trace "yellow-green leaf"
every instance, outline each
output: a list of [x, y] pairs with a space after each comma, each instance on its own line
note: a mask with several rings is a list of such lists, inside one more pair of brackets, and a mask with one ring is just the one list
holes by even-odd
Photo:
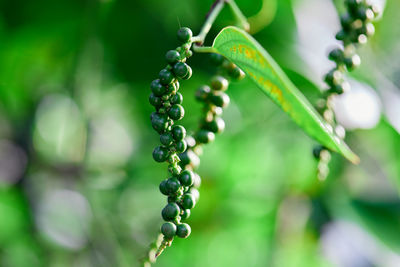
[[334, 134], [331, 126], [323, 120], [313, 107], [300, 91], [299, 91], [264, 48], [252, 37], [241, 29], [231, 26], [223, 29], [217, 36], [214, 41], [212, 48], [213, 51], [222, 55], [237, 65], [255, 82], [257, 86], [275, 102], [280, 107], [308, 134], [326, 147], [341, 154], [353, 163], [358, 163], [359, 159], [348, 147], [341, 138]]

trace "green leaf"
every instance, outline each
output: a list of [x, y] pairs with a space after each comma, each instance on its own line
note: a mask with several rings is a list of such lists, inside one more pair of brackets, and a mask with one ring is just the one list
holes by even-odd
[[217, 36], [210, 51], [221, 54], [241, 68], [256, 84], [262, 91], [266, 94], [294, 120], [304, 131], [323, 145], [332, 150], [341, 154], [350, 161], [354, 163], [358, 163], [359, 159], [337, 135], [335, 135], [330, 125], [326, 123], [304, 96], [289, 79], [274, 60], [256, 40], [244, 31], [235, 27], [231, 26], [223, 29]]

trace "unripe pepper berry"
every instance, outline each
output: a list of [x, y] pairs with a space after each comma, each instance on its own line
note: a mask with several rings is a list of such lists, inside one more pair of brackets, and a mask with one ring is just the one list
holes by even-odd
[[181, 211], [181, 220], [185, 220], [190, 217], [191, 211], [190, 213], [190, 209], [185, 209]]
[[193, 168], [197, 168], [198, 167], [200, 163], [200, 159], [197, 154], [192, 151], [192, 150], [189, 149], [183, 153], [179, 154], [179, 157], [181, 161], [180, 164], [183, 167], [187, 165], [189, 165], [193, 167]]
[[189, 72], [189, 68], [190, 68], [186, 63], [182, 62], [177, 62], [173, 67], [173, 72], [176, 76], [177, 77], [183, 79]]
[[166, 117], [167, 116], [161, 115], [163, 114], [154, 113], [154, 114], [151, 119], [152, 125], [152, 126], [158, 133], [162, 133], [167, 129], [168, 125], [168, 121]]
[[332, 50], [329, 54], [328, 58], [333, 61], [338, 62], [342, 61], [343, 59], [343, 50], [339, 48], [336, 48]]
[[196, 92], [195, 94], [196, 100], [201, 101], [206, 101], [211, 91], [211, 88], [209, 86], [205, 85], [204, 85], [200, 87], [199, 87]]
[[218, 117], [215, 118], [215, 119], [210, 122], [205, 122], [204, 127], [203, 125], [204, 129], [208, 130], [214, 133], [222, 133], [225, 128], [225, 123], [223, 119]]
[[168, 146], [170, 146], [173, 142], [174, 140], [171, 133], [167, 132], [160, 135], [160, 141], [163, 145]]
[[183, 126], [179, 125], [174, 125], [171, 130], [173, 138], [177, 141], [179, 141], [185, 138], [186, 134], [186, 130]]
[[229, 83], [228, 80], [221, 76], [215, 76], [211, 81], [211, 87], [215, 90], [221, 91], [225, 91], [228, 87]]
[[171, 104], [182, 104], [183, 100], [183, 97], [181, 93], [177, 92], [176, 94], [172, 96], [170, 100], [171, 102]]
[[149, 97], [149, 103], [155, 107], [156, 107], [156, 108], [161, 106], [162, 104], [162, 100], [161, 98], [154, 95], [154, 93], [151, 93]]
[[215, 53], [211, 53], [210, 55], [210, 59], [212, 63], [216, 66], [218, 66], [222, 65], [223, 61], [224, 61], [224, 57], [222, 55]]
[[178, 40], [182, 42], [182, 43], [186, 43], [189, 42], [193, 35], [192, 30], [186, 27], [183, 27], [179, 29], [177, 33]]
[[167, 88], [162, 85], [160, 81], [160, 79], [157, 79], [152, 81], [150, 87], [153, 94], [157, 96], [161, 96], [166, 93], [167, 89]]
[[235, 68], [229, 71], [228, 73], [232, 79], [238, 80], [242, 80], [245, 76], [245, 74], [240, 68], [236, 67]]
[[169, 155], [169, 152], [167, 148], [162, 146], [157, 146], [153, 151], [153, 159], [158, 162], [163, 162], [167, 160]]
[[199, 175], [196, 173], [194, 173], [193, 182], [194, 180], [193, 184], [193, 188], [199, 188], [201, 184], [201, 179], [200, 175]]
[[178, 51], [174, 50], [170, 50], [166, 53], [165, 58], [166, 56], [166, 60], [169, 64], [173, 65], [179, 61], [180, 59], [180, 55]]
[[175, 203], [169, 203], [163, 208], [162, 213], [162, 217], [165, 221], [169, 221], [173, 220], [180, 214], [180, 210], [179, 206]]
[[182, 152], [186, 151], [187, 147], [187, 144], [185, 140], [184, 139], [179, 141], [178, 141], [175, 146], [177, 154], [178, 153], [184, 153]]
[[174, 104], [168, 111], [168, 115], [169, 115], [171, 119], [175, 120], [179, 120], [183, 118], [184, 116], [184, 109], [181, 105], [177, 104]]
[[344, 62], [346, 66], [349, 71], [353, 70], [361, 65], [361, 61], [360, 57], [356, 54], [355, 54], [350, 57], [344, 59]]
[[179, 181], [176, 177], [173, 177], [169, 178], [166, 185], [169, 193], [171, 194], [175, 194], [179, 189], [181, 185]]
[[193, 197], [195, 201], [196, 204], [198, 200], [199, 200], [200, 196], [199, 190], [195, 188], [191, 187], [189, 192]]
[[195, 200], [192, 194], [188, 193], [187, 193], [183, 196], [182, 201], [182, 207], [185, 209], [192, 209], [195, 205]]
[[161, 227], [161, 232], [164, 236], [164, 237], [168, 239], [172, 239], [175, 236], [177, 228], [175, 224], [170, 222], [165, 222]]
[[168, 195], [169, 193], [167, 185], [167, 179], [164, 180], [160, 183], [159, 188], [160, 192], [165, 195]]
[[185, 223], [181, 223], [183, 224], [178, 224], [176, 232], [176, 235], [181, 238], [186, 238], [190, 235], [191, 231], [191, 229], [189, 225]]
[[369, 21], [373, 19], [375, 15], [373, 11], [369, 8], [361, 7], [359, 7], [355, 14], [357, 17], [358, 18], [363, 21]]
[[194, 175], [190, 170], [183, 170], [179, 176], [179, 179], [180, 183], [184, 186], [191, 186], [193, 185]]
[[204, 144], [212, 142], [215, 138], [215, 134], [213, 132], [206, 130], [201, 130], [197, 132], [196, 136], [196, 140], [200, 142], [200, 143], [204, 143]]
[[332, 69], [325, 77], [325, 81], [328, 85], [332, 86], [341, 83], [343, 79], [343, 73], [336, 69]]
[[228, 95], [224, 93], [220, 92], [214, 92], [209, 98], [211, 103], [212, 103], [218, 107], [220, 107], [224, 108], [228, 106], [230, 102], [230, 99]]
[[162, 69], [159, 73], [159, 79], [161, 84], [166, 85], [167, 85], [171, 84], [174, 79], [174, 76], [172, 72], [167, 69]]

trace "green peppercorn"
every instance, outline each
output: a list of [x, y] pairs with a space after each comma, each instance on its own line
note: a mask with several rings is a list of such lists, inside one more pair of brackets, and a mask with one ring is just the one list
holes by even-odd
[[167, 179], [164, 180], [160, 183], [159, 188], [160, 192], [165, 195], [169, 195], [169, 192], [167, 186]]
[[160, 79], [157, 79], [152, 81], [150, 87], [152, 92], [157, 96], [161, 96], [166, 92], [166, 88], [160, 83]]
[[350, 57], [344, 59], [344, 62], [348, 70], [350, 71], [360, 66], [361, 62], [361, 61], [360, 57], [356, 54], [355, 54]]
[[193, 187], [195, 188], [199, 188], [201, 185], [201, 178], [199, 174], [195, 173], [192, 174], [194, 174], [193, 179]]
[[179, 61], [180, 59], [180, 55], [178, 51], [174, 50], [169, 50], [166, 54], [166, 60], [169, 64], [173, 65]]
[[151, 93], [149, 97], [149, 103], [155, 107], [156, 107], [156, 108], [161, 106], [162, 104], [162, 100], [161, 98], [154, 95], [154, 93]]
[[341, 15], [340, 20], [340, 22], [342, 26], [345, 31], [349, 31], [351, 28], [351, 24], [352, 26], [353, 19], [350, 15], [346, 13], [346, 14]]
[[193, 182], [194, 175], [193, 172], [192, 172], [188, 170], [183, 170], [179, 176], [179, 179], [180, 183], [184, 186], [192, 186]]
[[220, 92], [213, 92], [213, 93], [209, 98], [211, 103], [212, 103], [218, 107], [220, 107], [224, 108], [228, 106], [230, 101], [230, 99], [228, 95], [224, 93]]
[[181, 238], [186, 238], [190, 235], [191, 231], [191, 229], [189, 225], [185, 223], [182, 223], [177, 225], [176, 235]]
[[189, 65], [188, 67], [188, 71], [187, 74], [182, 78], [185, 80], [187, 80], [191, 78], [192, 74], [192, 69]]
[[167, 148], [162, 146], [157, 146], [153, 151], [153, 159], [157, 162], [163, 162], [167, 160], [169, 155], [169, 152]]
[[183, 126], [179, 125], [174, 125], [171, 130], [173, 138], [177, 141], [179, 141], [185, 138], [186, 134], [186, 130]]
[[196, 140], [191, 136], [186, 136], [185, 139], [187, 143], [188, 147], [192, 148], [193, 147], [196, 145]]
[[163, 145], [168, 146], [170, 146], [173, 142], [174, 140], [171, 133], [167, 132], [160, 135], [160, 141]]
[[208, 130], [214, 133], [222, 133], [225, 128], [225, 123], [223, 119], [218, 117], [216, 117], [210, 122], [205, 122], [204, 126], [204, 129]]
[[228, 60], [224, 60], [222, 68], [223, 67], [228, 73], [237, 67], [235, 64]]
[[180, 161], [179, 165], [183, 167], [183, 168], [188, 165], [193, 166], [191, 167], [196, 168], [198, 167], [200, 163], [200, 159], [198, 155], [191, 150], [189, 149], [188, 149], [183, 153], [179, 154]]
[[175, 236], [177, 228], [175, 224], [170, 222], [165, 222], [161, 227], [161, 232], [164, 236], [164, 237], [168, 239], [172, 239]]
[[321, 158], [320, 157], [321, 151], [324, 150], [324, 147], [320, 145], [316, 146], [313, 148], [313, 156], [317, 159]]
[[337, 62], [339, 62], [343, 60], [343, 50], [339, 48], [336, 48], [334, 49], [330, 52], [328, 57], [329, 57], [330, 60]]
[[174, 80], [174, 82], [168, 85], [166, 85], [168, 95], [169, 94], [176, 94], [179, 89], [180, 85], [179, 81], [178, 80]]
[[181, 217], [180, 215], [181, 220], [185, 220], [190, 217], [191, 212], [190, 209], [183, 209], [181, 212]]
[[213, 132], [206, 130], [201, 130], [197, 132], [195, 137], [198, 142], [206, 144], [206, 143], [210, 143], [210, 142], [214, 141], [215, 137], [215, 134]]
[[175, 177], [172, 177], [167, 180], [167, 188], [169, 193], [171, 194], [175, 194], [179, 189], [181, 185], [180, 184], [179, 180]]
[[362, 27], [357, 30], [358, 35], [359, 34], [363, 34], [367, 36], [372, 36], [375, 32], [375, 28], [373, 24], [371, 23], [365, 23], [367, 24], [363, 24]]
[[364, 34], [360, 34], [356, 36], [356, 39], [352, 40], [352, 41], [356, 43], [363, 44], [367, 43], [368, 39], [366, 35]]
[[163, 208], [162, 213], [162, 217], [165, 221], [169, 221], [173, 220], [179, 215], [180, 211], [180, 210], [179, 206], [175, 203], [169, 203]]
[[177, 141], [175, 146], [177, 154], [178, 153], [184, 153], [182, 152], [186, 151], [187, 148], [187, 144], [185, 140], [179, 140], [181, 141]]
[[350, 87], [350, 84], [347, 82], [343, 82], [340, 84], [334, 85], [331, 89], [334, 93], [341, 94], [347, 91], [349, 91]]
[[168, 110], [168, 114], [171, 119], [175, 120], [179, 120], [183, 118], [184, 116], [184, 109], [181, 105], [177, 104], [175, 104]]
[[184, 194], [184, 195], [182, 199], [182, 207], [185, 209], [192, 209], [195, 205], [195, 200], [192, 194], [188, 193]]
[[228, 87], [229, 83], [228, 80], [221, 76], [216, 76], [212, 78], [211, 83], [211, 87], [215, 90], [221, 91], [225, 91]]
[[191, 29], [190, 29], [186, 27], [183, 27], [179, 29], [177, 33], [178, 40], [183, 43], [185, 43], [189, 42], [193, 35]]
[[224, 61], [224, 57], [222, 55], [215, 53], [211, 53], [210, 55], [210, 59], [212, 63], [216, 66], [218, 66], [222, 65], [223, 61]]
[[346, 39], [347, 35], [347, 33], [345, 31], [341, 30], [336, 34], [335, 38], [340, 41], [342, 41]]
[[189, 192], [193, 197], [196, 203], [198, 202], [196, 201], [198, 201], [200, 197], [200, 193], [199, 193], [198, 189], [194, 188], [190, 188], [190, 191]]
[[183, 79], [189, 72], [189, 70], [190, 66], [183, 62], [177, 62], [173, 67], [173, 71], [176, 76], [177, 77]]
[[332, 69], [325, 77], [325, 81], [328, 85], [332, 86], [341, 83], [343, 79], [343, 75], [342, 72], [336, 69]]
[[166, 130], [168, 126], [168, 122], [166, 116], [165, 116], [161, 114], [156, 113], [151, 117], [152, 126], [158, 133], [162, 133]]
[[209, 86], [205, 85], [204, 85], [200, 87], [199, 87], [196, 92], [195, 94], [196, 100], [201, 101], [205, 101], [207, 100], [209, 95], [211, 91], [211, 88]]
[[229, 75], [232, 79], [237, 80], [242, 80], [245, 76], [245, 74], [240, 68], [236, 67], [234, 68], [228, 72]]
[[177, 92], [176, 94], [172, 96], [170, 102], [171, 100], [171, 104], [182, 104], [183, 100], [183, 97], [181, 93]]
[[160, 83], [164, 85], [168, 85], [172, 83], [174, 79], [174, 75], [173, 74], [170, 70], [166, 69], [162, 69], [159, 74], [159, 77]]
[[363, 21], [369, 21], [373, 19], [375, 15], [373, 11], [369, 8], [361, 7], [359, 7], [356, 13], [357, 18], [358, 18]]

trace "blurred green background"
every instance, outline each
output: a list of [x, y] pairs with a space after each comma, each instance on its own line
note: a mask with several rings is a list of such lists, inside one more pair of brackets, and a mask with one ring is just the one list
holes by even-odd
[[[149, 119], [152, 108], [148, 103], [149, 85], [164, 65], [164, 52], [177, 46], [176, 33], [180, 25], [191, 27], [197, 34], [213, 1], [179, 0], [162, 1], [150, 0], [49, 0], [23, 1], [1, 0], [0, 9], [0, 266], [136, 266], [157, 234], [162, 221], [160, 213], [166, 201], [158, 189], [159, 182], [167, 177], [166, 164], [155, 164], [151, 155], [159, 137], [152, 129]], [[322, 182], [316, 179], [316, 163], [311, 152], [314, 142], [247, 79], [232, 84], [229, 90], [231, 102], [224, 115], [227, 130], [205, 149], [199, 173], [202, 178], [201, 197], [188, 222], [192, 228], [192, 235], [186, 240], [176, 239], [157, 261], [156, 266], [272, 266], [277, 267], [308, 266], [400, 266], [400, 69], [400, 39], [399, 0], [378, 1], [385, 11], [376, 25], [376, 34], [360, 51], [363, 66], [352, 74], [353, 92], [338, 99], [335, 111], [340, 122], [351, 131], [346, 141], [361, 158], [361, 165], [355, 166], [334, 154], [330, 176]], [[272, 55], [304, 94], [314, 103], [319, 94], [317, 87], [323, 89], [322, 76], [331, 66], [326, 56], [329, 48], [335, 45], [334, 34], [340, 27], [335, 9], [343, 10], [341, 1], [317, 0], [237, 0], [238, 5], [253, 24], [256, 38]], [[196, 54], [189, 60], [194, 72], [192, 79], [181, 84], [186, 114], [183, 124], [194, 131], [200, 115], [201, 105], [194, 100], [194, 91], [214, 74], [206, 54]], [[210, 33], [209, 43], [222, 27], [235, 23], [229, 11], [224, 10]]]

